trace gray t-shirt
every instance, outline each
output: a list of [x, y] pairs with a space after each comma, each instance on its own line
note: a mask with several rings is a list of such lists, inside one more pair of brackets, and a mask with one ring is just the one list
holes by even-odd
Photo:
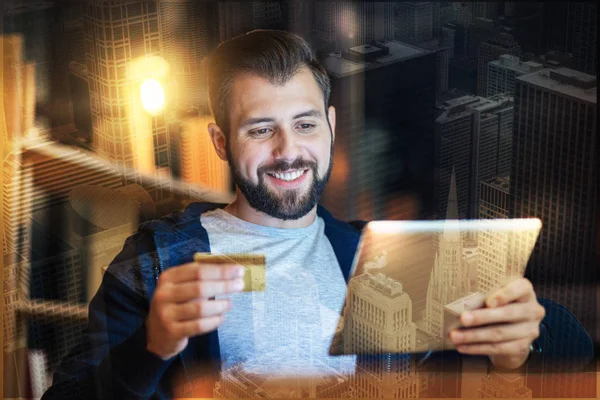
[[218, 332], [223, 371], [237, 366], [246, 373], [289, 376], [316, 375], [344, 375], [354, 371], [355, 356], [329, 356], [328, 352], [345, 298], [346, 284], [332, 246], [324, 233], [324, 222], [319, 216], [309, 227], [290, 229], [265, 227], [244, 221], [220, 209], [204, 213], [200, 219], [208, 234], [212, 254], [251, 253], [266, 255], [266, 290], [262, 292], [246, 292], [229, 295], [233, 304]]

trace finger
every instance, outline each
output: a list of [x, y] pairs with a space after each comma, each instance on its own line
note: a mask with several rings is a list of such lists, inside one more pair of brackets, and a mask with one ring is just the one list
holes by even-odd
[[207, 333], [216, 329], [224, 321], [224, 317], [222, 314], [220, 315], [177, 323], [175, 330], [178, 337], [189, 337], [201, 334]]
[[227, 299], [218, 300], [196, 300], [183, 303], [170, 305], [167, 310], [170, 320], [175, 321], [183, 321], [199, 319], [222, 314], [228, 311], [231, 307], [231, 300]]
[[526, 339], [517, 340], [495, 343], [486, 343], [462, 345], [457, 346], [457, 351], [464, 354], [477, 355], [486, 355], [490, 356], [499, 355], [523, 355], [528, 354], [529, 351], [530, 341]]
[[244, 280], [237, 278], [239, 279], [215, 281], [198, 281], [181, 283], [176, 285], [171, 285], [166, 289], [168, 294], [163, 299], [164, 302], [169, 303], [181, 303], [196, 299], [207, 299], [218, 295], [239, 292], [244, 288]]
[[460, 316], [460, 321], [463, 326], [469, 327], [493, 324], [509, 323], [523, 321], [541, 321], [545, 314], [545, 310], [536, 300], [529, 303], [513, 303], [501, 307], [491, 308], [485, 308], [464, 312]]
[[539, 326], [537, 323], [525, 322], [520, 323], [506, 324], [502, 324], [476, 328], [454, 330], [450, 332], [450, 338], [455, 345], [483, 343], [496, 343], [524, 339], [532, 341], [539, 336]]
[[159, 276], [159, 283], [174, 283], [172, 284], [201, 280], [224, 280], [242, 277], [244, 274], [245, 268], [238, 264], [233, 263], [221, 264], [189, 263], [168, 269]]
[[528, 301], [532, 298], [535, 298], [535, 294], [533, 286], [529, 280], [525, 278], [520, 278], [509, 283], [486, 297], [486, 307], [498, 307], [514, 302], [519, 301], [523, 302]]

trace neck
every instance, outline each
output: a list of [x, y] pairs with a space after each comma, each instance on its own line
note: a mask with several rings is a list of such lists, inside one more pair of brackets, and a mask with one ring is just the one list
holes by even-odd
[[284, 220], [272, 217], [253, 208], [242, 195], [238, 192], [235, 200], [224, 208], [225, 211], [234, 216], [245, 221], [259, 225], [276, 228], [302, 228], [311, 225], [315, 220], [317, 215], [316, 206], [304, 216], [296, 220]]

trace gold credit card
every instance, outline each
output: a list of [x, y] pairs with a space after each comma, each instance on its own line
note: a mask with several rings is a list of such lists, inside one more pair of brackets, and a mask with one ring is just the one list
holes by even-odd
[[223, 263], [234, 263], [239, 264], [245, 267], [244, 282], [244, 287], [243, 291], [264, 291], [266, 286], [266, 264], [264, 255], [248, 254], [229, 254], [223, 255], [198, 252], [194, 254], [194, 262], [218, 264]]

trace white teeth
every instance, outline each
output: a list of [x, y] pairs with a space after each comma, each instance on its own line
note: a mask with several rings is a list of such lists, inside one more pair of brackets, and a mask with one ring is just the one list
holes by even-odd
[[304, 172], [303, 170], [299, 170], [301, 171], [297, 171], [285, 173], [275, 173], [273, 174], [276, 178], [287, 181], [292, 181], [296, 179], [301, 176]]

